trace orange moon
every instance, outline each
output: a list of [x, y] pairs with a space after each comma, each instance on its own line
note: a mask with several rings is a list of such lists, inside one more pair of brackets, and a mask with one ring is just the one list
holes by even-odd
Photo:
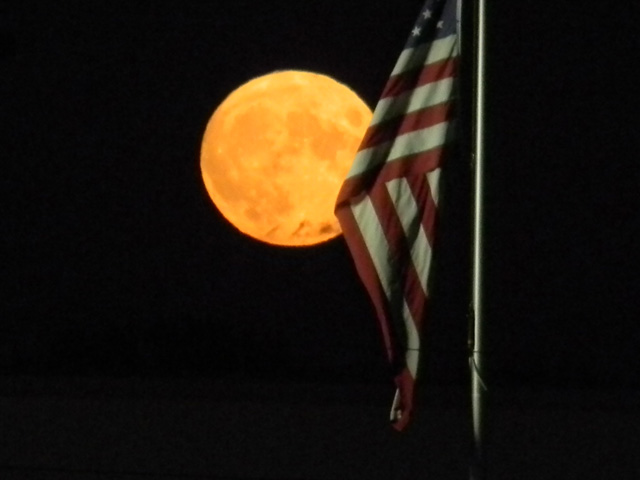
[[204, 184], [210, 197], [223, 216], [243, 233], [269, 244], [288, 246], [308, 246], [326, 241], [339, 235], [341, 231], [333, 212], [336, 198], [372, 116], [371, 110], [350, 88], [325, 75], [310, 72], [289, 70], [275, 72], [253, 79], [234, 90], [218, 107], [209, 120], [202, 141], [200, 163]]

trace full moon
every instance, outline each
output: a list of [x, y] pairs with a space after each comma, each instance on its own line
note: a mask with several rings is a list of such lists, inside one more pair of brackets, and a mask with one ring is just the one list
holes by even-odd
[[202, 140], [200, 163], [203, 180], [208, 194], [222, 215], [243, 233], [269, 244], [288, 246], [308, 246], [326, 241], [339, 235], [341, 231], [333, 212], [336, 198], [371, 119], [371, 110], [350, 88], [327, 76], [311, 72], [287, 70], [275, 72], [253, 79], [234, 90], [218, 107], [209, 120]]

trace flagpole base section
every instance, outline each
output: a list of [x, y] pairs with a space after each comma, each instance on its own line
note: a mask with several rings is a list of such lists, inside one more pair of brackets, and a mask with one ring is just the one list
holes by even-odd
[[479, 351], [474, 351], [470, 357], [471, 385], [472, 390], [471, 394], [472, 420], [473, 433], [472, 452], [470, 464], [470, 480], [486, 480], [487, 476], [487, 425], [488, 421], [487, 414], [487, 396], [488, 390], [482, 376], [482, 356]]

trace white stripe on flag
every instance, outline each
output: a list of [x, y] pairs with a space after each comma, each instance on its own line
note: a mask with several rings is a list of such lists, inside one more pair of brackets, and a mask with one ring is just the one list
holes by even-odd
[[386, 262], [383, 264], [381, 259], [386, 257], [389, 248], [384, 231], [381, 226], [376, 212], [369, 196], [365, 196], [360, 202], [351, 204], [350, 207], [375, 268], [387, 298], [391, 297], [389, 288], [392, 283]]
[[458, 51], [459, 47], [456, 34], [413, 48], [405, 49], [400, 55], [392, 72], [391, 75], [396, 75], [408, 70], [414, 69], [422, 65], [428, 65], [458, 55]]
[[359, 175], [385, 162], [390, 162], [402, 157], [430, 150], [444, 145], [447, 139], [447, 135], [449, 126], [449, 122], [444, 122], [430, 127], [405, 134], [397, 137], [393, 140], [359, 151], [356, 156], [353, 164], [347, 176], [349, 178]]
[[432, 198], [437, 208], [439, 197], [439, 185], [440, 173], [441, 169], [438, 168], [426, 174], [426, 180], [429, 184]]
[[420, 340], [419, 334], [414, 320], [413, 319], [406, 301], [403, 303], [403, 319], [406, 327], [407, 341], [407, 350], [405, 354], [406, 365], [413, 378], [416, 379], [419, 358]]
[[415, 131], [396, 137], [392, 147], [389, 152], [387, 162], [406, 156], [430, 150], [437, 147], [443, 146], [447, 138], [447, 132], [449, 128], [449, 122], [444, 122], [427, 128]]
[[441, 80], [429, 83], [394, 97], [383, 98], [378, 103], [373, 114], [371, 122], [371, 126], [375, 125], [384, 121], [401, 115], [405, 115], [425, 108], [434, 106], [449, 101], [455, 96], [453, 94], [454, 82], [453, 78], [446, 78]]
[[405, 354], [406, 365], [413, 379], [417, 378], [417, 373], [419, 361], [419, 352], [416, 348], [416, 350], [407, 350]]
[[421, 222], [421, 216], [410, 186], [405, 178], [399, 178], [387, 182], [386, 185], [402, 226], [405, 233], [405, 237], [413, 242], [410, 246], [410, 251], [413, 264], [418, 276], [424, 294], [427, 295], [427, 284], [429, 268], [431, 262], [432, 250]]

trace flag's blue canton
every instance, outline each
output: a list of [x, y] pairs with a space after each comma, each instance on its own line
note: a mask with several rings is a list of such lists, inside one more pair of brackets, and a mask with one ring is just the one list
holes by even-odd
[[422, 10], [411, 32], [405, 48], [411, 48], [421, 44], [431, 42], [457, 33], [457, 0], [428, 0]]

